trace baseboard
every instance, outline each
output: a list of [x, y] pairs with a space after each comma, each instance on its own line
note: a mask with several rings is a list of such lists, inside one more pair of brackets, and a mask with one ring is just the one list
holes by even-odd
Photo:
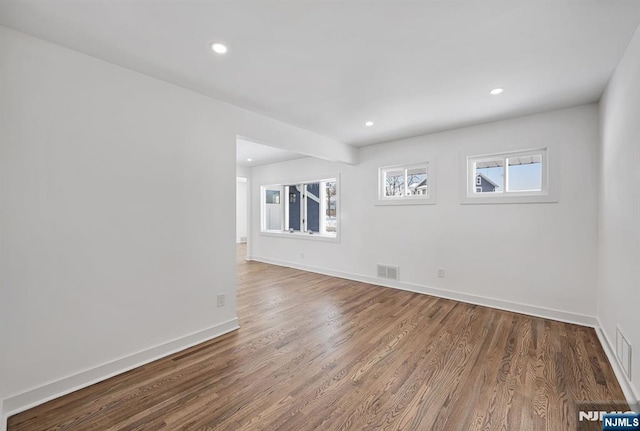
[[252, 260], [275, 265], [288, 267], [350, 280], [408, 291], [416, 293], [420, 293], [477, 305], [554, 320], [596, 328], [598, 323], [595, 317], [576, 313], [497, 299], [418, 284], [383, 279], [369, 276], [338, 271], [274, 259], [255, 256], [251, 256], [248, 260]]
[[382, 279], [368, 276], [348, 273], [273, 259], [252, 256], [247, 259], [331, 276], [361, 282], [388, 287], [450, 299], [472, 304], [554, 320], [585, 326], [593, 327], [607, 356], [625, 396], [632, 410], [640, 412], [640, 395], [632, 383], [626, 376], [619, 365], [610, 341], [602, 329], [602, 324], [598, 318], [590, 316], [542, 307], [535, 306], [497, 299], [441, 289], [428, 286]]
[[170, 341], [107, 363], [49, 383], [5, 399], [0, 401], [0, 406], [2, 414], [2, 420], [0, 424], [0, 431], [6, 431], [8, 417], [51, 400], [91, 385], [180, 351], [215, 338], [239, 328], [238, 319], [235, 318], [211, 327]]
[[632, 411], [640, 412], [640, 393], [634, 386], [622, 369], [622, 368], [618, 361], [615, 351], [614, 345], [602, 328], [604, 328], [599, 319], [597, 319], [598, 325], [596, 328], [596, 332], [619, 383], [622, 389], [626, 399]]

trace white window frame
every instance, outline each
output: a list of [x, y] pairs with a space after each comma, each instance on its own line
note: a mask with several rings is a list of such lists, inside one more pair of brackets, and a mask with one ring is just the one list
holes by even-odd
[[[419, 163], [403, 164], [379, 167], [378, 170], [378, 199], [376, 205], [427, 205], [436, 203], [436, 187], [435, 164], [429, 161]], [[425, 168], [427, 179], [427, 194], [406, 195], [406, 191], [408, 186], [407, 181], [407, 171], [415, 168]], [[404, 184], [405, 192], [405, 196], [386, 196], [385, 192], [386, 184], [386, 171], [403, 170], [405, 178]]]
[[[558, 178], [556, 150], [555, 146], [547, 146], [538, 148], [513, 150], [506, 152], [487, 153], [478, 155], [466, 155], [461, 158], [461, 171], [465, 173], [461, 179], [461, 204], [493, 204], [516, 203], [549, 203], [558, 202]], [[541, 174], [541, 191], [513, 191], [507, 190], [508, 178], [508, 158], [531, 156], [532, 155], [541, 155], [542, 159]], [[477, 192], [475, 163], [491, 160], [503, 160], [504, 168], [503, 184], [501, 184], [501, 191], [482, 193]]]
[[[295, 180], [281, 181], [275, 184], [264, 185], [260, 185], [260, 235], [281, 237], [297, 239], [319, 240], [323, 241], [336, 242], [340, 241], [341, 220], [340, 219], [340, 196], [341, 190], [339, 174], [324, 176], [318, 179]], [[335, 234], [326, 232], [326, 220], [322, 203], [326, 195], [325, 187], [320, 186], [320, 213], [319, 222], [320, 232], [313, 231], [312, 234], [307, 231], [306, 220], [306, 188], [307, 184], [316, 183], [322, 184], [331, 181], [336, 181], [336, 214], [337, 224]], [[280, 229], [266, 229], [266, 193], [267, 189], [272, 190], [280, 188], [281, 192], [281, 204]], [[300, 216], [301, 230], [291, 232], [287, 230], [289, 213], [288, 209], [289, 197], [289, 188], [295, 185], [301, 185], [302, 189], [300, 192]]]

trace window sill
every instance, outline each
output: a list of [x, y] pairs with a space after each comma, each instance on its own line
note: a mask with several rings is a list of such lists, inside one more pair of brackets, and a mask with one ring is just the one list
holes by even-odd
[[462, 198], [460, 203], [464, 205], [469, 204], [515, 204], [538, 203], [558, 203], [558, 197], [550, 194], [537, 195], [513, 195], [491, 196], [475, 196], [471, 197], [467, 196]]
[[435, 199], [431, 198], [421, 198], [417, 199], [384, 199], [386, 200], [379, 199], [375, 202], [374, 206], [395, 206], [418, 205], [435, 205], [436, 203]]
[[324, 241], [327, 242], [340, 242], [338, 235], [334, 236], [322, 235], [318, 233], [311, 234], [298, 232], [274, 231], [261, 231], [260, 234], [262, 236], [266, 236], [284, 238], [302, 240]]

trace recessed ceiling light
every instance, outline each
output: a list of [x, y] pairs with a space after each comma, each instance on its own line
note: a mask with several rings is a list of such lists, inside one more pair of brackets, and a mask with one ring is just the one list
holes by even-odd
[[252, 162], [252, 158], [247, 158], [247, 160], [246, 158], [247, 162]]
[[366, 121], [365, 124], [365, 126], [370, 127], [374, 125], [373, 121]]
[[224, 44], [218, 43], [212, 43], [211, 46], [211, 48], [215, 53], [220, 54], [224, 54], [227, 52], [227, 48]]
[[500, 94], [504, 91], [503, 88], [496, 88], [490, 91], [491, 96], [492, 95], [496, 95]]

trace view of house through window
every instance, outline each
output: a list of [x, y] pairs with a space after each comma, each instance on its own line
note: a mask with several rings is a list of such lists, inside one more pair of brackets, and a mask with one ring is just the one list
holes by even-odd
[[380, 199], [392, 199], [416, 197], [428, 197], [428, 172], [426, 164], [406, 167], [400, 167], [380, 168], [380, 178], [381, 180]]
[[529, 193], [543, 192], [543, 161], [545, 157], [546, 150], [540, 150], [535, 152], [526, 152], [495, 156], [471, 157], [469, 163], [473, 175], [469, 178], [473, 183], [471, 189], [474, 194]]
[[499, 193], [503, 191], [504, 173], [504, 160], [498, 159], [494, 160], [479, 161], [475, 163], [475, 189], [476, 193]]
[[338, 209], [337, 194], [338, 182], [336, 178], [330, 178], [321, 180], [288, 184], [281, 184], [262, 187], [262, 231], [274, 233], [297, 233], [314, 234], [336, 238], [338, 229]]

